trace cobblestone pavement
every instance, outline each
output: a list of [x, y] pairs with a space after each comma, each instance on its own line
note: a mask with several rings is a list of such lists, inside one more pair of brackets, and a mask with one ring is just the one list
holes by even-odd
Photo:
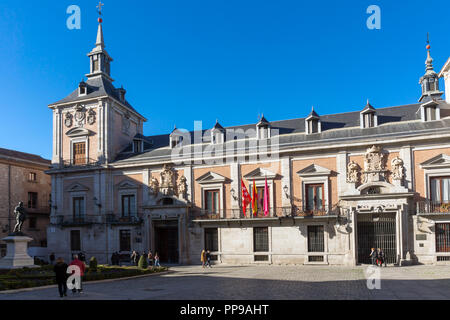
[[[389, 267], [381, 269], [381, 289], [368, 290], [365, 275], [366, 267], [302, 266], [280, 266], [266, 265], [238, 266], [219, 265], [203, 270], [201, 266], [178, 266], [170, 268], [171, 273], [140, 278], [102, 283], [84, 283], [84, 294], [72, 296], [70, 292], [66, 300], [101, 299], [126, 300], [143, 299], [158, 300], [208, 300], [212, 299], [241, 300], [261, 300], [350, 299], [450, 299], [450, 266], [427, 266]], [[0, 300], [49, 300], [53, 299], [60, 300], [56, 288], [37, 289], [14, 293], [0, 293]]]

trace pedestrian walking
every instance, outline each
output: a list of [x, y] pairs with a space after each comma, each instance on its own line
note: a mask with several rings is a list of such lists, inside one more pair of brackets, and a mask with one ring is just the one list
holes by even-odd
[[204, 249], [203, 249], [201, 253], [201, 256], [202, 268], [205, 268], [206, 258], [206, 253]]
[[150, 250], [147, 257], [148, 259], [149, 266], [153, 266], [154, 257], [153, 256], [151, 251]]
[[58, 286], [58, 290], [61, 298], [65, 296], [67, 296], [67, 278], [68, 276], [67, 271], [68, 265], [64, 262], [63, 258], [59, 257], [57, 260], [55, 265], [53, 269], [55, 273], [56, 278], [56, 282]]
[[206, 255], [206, 266], [210, 266], [208, 267], [212, 268], [211, 263], [211, 254], [209, 250], [207, 250]]
[[136, 267], [138, 264], [140, 256], [138, 252], [134, 250], [131, 255], [131, 261]]
[[373, 248], [371, 248], [370, 258], [371, 258], [372, 265], [376, 265], [377, 263], [377, 251]]
[[[73, 287], [72, 291], [74, 295], [78, 290], [78, 293], [82, 293], [82, 277], [84, 276], [85, 268], [85, 264], [79, 259], [78, 255], [74, 255], [74, 259], [70, 264], [70, 266], [76, 266], [79, 268], [80, 272], [79, 287], [77, 288]], [[74, 273], [73, 271], [72, 275]]]
[[155, 267], [161, 267], [160, 265], [159, 258], [160, 260], [158, 253], [156, 252], [154, 257], [155, 261]]

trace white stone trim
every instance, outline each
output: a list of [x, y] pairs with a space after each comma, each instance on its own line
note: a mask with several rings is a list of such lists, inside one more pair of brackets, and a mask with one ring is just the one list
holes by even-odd
[[436, 177], [446, 176], [450, 177], [450, 169], [446, 168], [444, 169], [424, 169], [424, 184], [425, 188], [424, 189], [425, 197], [426, 199], [430, 199], [431, 194], [430, 187], [431, 178]]
[[75, 159], [72, 157], [74, 157], [73, 152], [73, 145], [76, 143], [80, 143], [84, 142], [86, 146], [86, 155], [85, 159], [87, 164], [89, 161], [89, 139], [86, 135], [85, 137], [79, 138], [71, 138], [70, 141], [70, 158], [69, 162], [73, 164]]
[[118, 190], [117, 194], [118, 196], [117, 202], [118, 204], [118, 210], [115, 211], [118, 212], [120, 216], [118, 218], [123, 217], [122, 198], [122, 196], [127, 196], [131, 195], [134, 196], [134, 201], [135, 209], [136, 211], [134, 216], [138, 217], [138, 208], [137, 193], [137, 189], [133, 188], [134, 189], [124, 189]]
[[87, 208], [87, 192], [72, 192], [74, 193], [70, 193], [69, 198], [70, 196], [70, 202], [69, 206], [70, 210], [70, 216], [72, 217], [74, 216], [74, 212], [73, 203], [74, 198], [83, 198], [84, 200], [84, 216], [86, 216], [88, 215]]
[[201, 199], [202, 209], [206, 211], [206, 200], [204, 195], [205, 191], [212, 190], [219, 190], [219, 209], [220, 217], [224, 218], [225, 217], [224, 206], [225, 198], [224, 183], [217, 183], [213, 184], [201, 185]]

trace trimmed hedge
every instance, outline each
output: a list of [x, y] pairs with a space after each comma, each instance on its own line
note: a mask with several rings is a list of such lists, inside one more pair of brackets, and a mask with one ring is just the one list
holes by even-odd
[[[33, 269], [26, 268], [18, 269], [14, 269], [10, 270], [4, 274], [0, 275], [0, 291], [43, 286], [56, 284], [54, 272], [45, 268]], [[142, 269], [134, 266], [130, 267], [123, 267], [98, 265], [96, 270], [87, 267], [87, 271], [83, 277], [83, 281], [92, 281], [123, 278], [136, 276], [155, 273], [166, 271], [166, 267]]]

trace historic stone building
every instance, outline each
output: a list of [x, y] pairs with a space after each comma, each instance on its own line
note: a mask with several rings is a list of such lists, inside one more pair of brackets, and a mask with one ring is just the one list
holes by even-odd
[[[264, 116], [255, 124], [224, 128], [218, 123], [208, 131], [198, 127], [191, 133], [175, 128], [171, 135], [143, 136], [143, 123], [147, 120], [126, 101], [124, 88], [113, 87], [110, 69], [111, 58], [106, 51], [100, 22], [95, 48], [89, 54], [90, 72], [76, 90], [66, 98], [49, 106], [53, 112], [54, 131], [52, 169], [48, 171], [52, 178], [52, 199], [51, 224], [48, 230], [49, 247], [58, 255], [68, 257], [72, 252], [84, 251], [89, 256], [96, 256], [100, 262], [108, 262], [113, 251], [128, 255], [131, 250], [159, 252], [162, 262], [189, 264], [199, 262], [202, 248], [210, 249], [218, 263], [237, 263], [354, 264], [367, 263], [371, 247], [380, 247], [387, 253], [388, 263], [403, 265], [413, 263], [435, 263], [450, 260], [450, 104], [441, 98], [443, 93], [439, 89], [439, 77], [444, 77], [447, 89], [449, 85], [450, 62], [446, 63], [439, 76], [434, 70], [428, 46], [425, 75], [420, 79], [421, 93], [418, 103], [376, 109], [369, 102], [356, 111], [321, 116], [314, 110], [305, 118], [269, 122]], [[254, 183], [259, 196], [258, 213], [242, 210], [242, 181], [250, 192]], [[262, 209], [264, 184], [267, 180], [270, 209], [266, 216]]]
[[[36, 155], [0, 148], [0, 240], [13, 231], [16, 221], [14, 209], [20, 201], [24, 203], [27, 215], [27, 220], [24, 225], [23, 232], [32, 237], [33, 241], [29, 245], [35, 247], [47, 247], [47, 228], [50, 218], [51, 184], [50, 186], [51, 178], [44, 172], [51, 167], [51, 161]], [[0, 256], [6, 255], [6, 243], [0, 243]]]

